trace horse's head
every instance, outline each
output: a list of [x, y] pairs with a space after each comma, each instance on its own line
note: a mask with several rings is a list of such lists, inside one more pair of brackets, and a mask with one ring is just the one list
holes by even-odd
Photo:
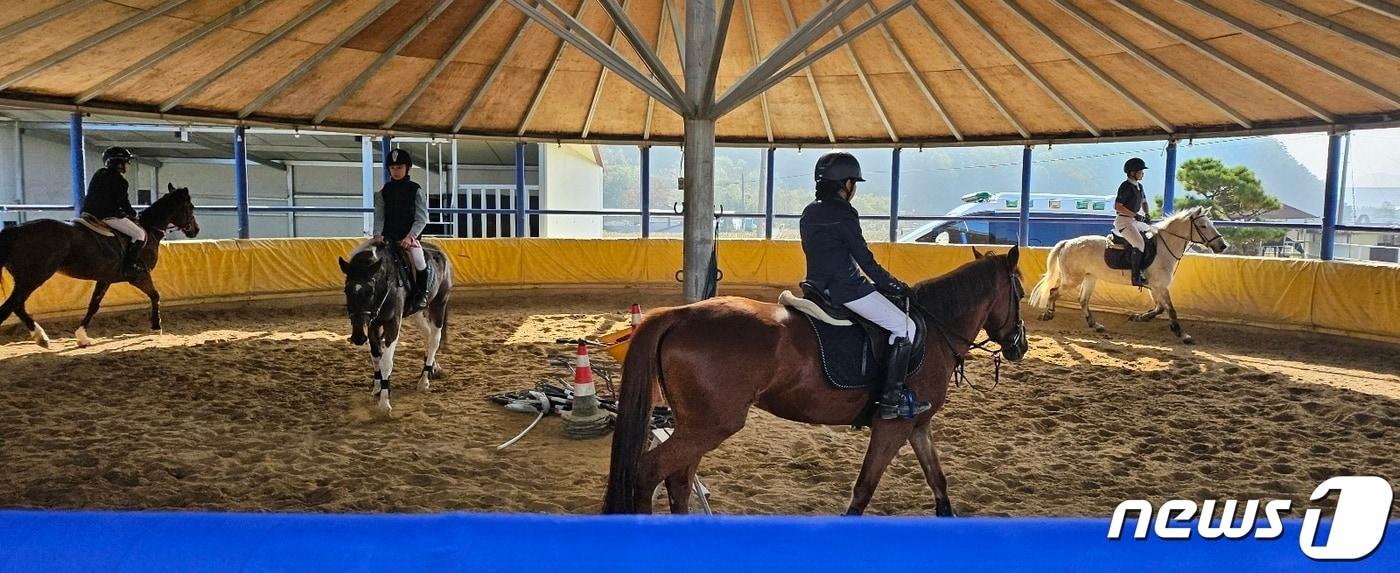
[[196, 238], [200, 230], [194, 212], [194, 208], [188, 188], [177, 188], [168, 183], [168, 191], [151, 205], [140, 213], [139, 219], [142, 225], [149, 228], [164, 233], [170, 226], [178, 229], [189, 238]]
[[383, 258], [377, 256], [373, 249], [367, 249], [354, 254], [349, 262], [342, 258], [338, 259], [340, 268], [345, 275], [346, 308], [352, 324], [351, 344], [362, 345], [367, 341], [367, 325], [378, 313], [388, 296], [387, 280], [382, 280]]
[[1005, 255], [991, 254], [982, 254], [973, 248], [974, 256], [978, 259], [991, 259], [999, 270], [995, 275], [994, 285], [988, 285], [993, 291], [993, 300], [988, 314], [982, 328], [990, 338], [1001, 346], [1003, 356], [1013, 362], [1020, 361], [1028, 351], [1028, 342], [1024, 323], [1021, 316], [1020, 301], [1025, 295], [1018, 266], [1019, 256], [1019, 247], [1012, 247]]
[[1198, 243], [1206, 246], [1218, 254], [1228, 249], [1229, 245], [1214, 226], [1207, 208], [1198, 206], [1177, 213], [1162, 222], [1158, 227], [1191, 243]]

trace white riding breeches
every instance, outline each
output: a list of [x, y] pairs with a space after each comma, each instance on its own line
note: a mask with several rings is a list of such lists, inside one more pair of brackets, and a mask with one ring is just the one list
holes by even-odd
[[1130, 217], [1119, 215], [1114, 218], [1114, 228], [1118, 234], [1125, 238], [1133, 247], [1140, 251], [1145, 250], [1145, 244], [1144, 233], [1153, 230], [1152, 226]]
[[845, 303], [846, 307], [862, 317], [878, 325], [891, 333], [890, 338], [891, 344], [898, 336], [912, 342], [916, 334], [916, 327], [912, 319], [901, 309], [878, 292], [874, 292], [861, 298]]
[[127, 218], [108, 218], [101, 220], [109, 227], [128, 236], [134, 241], [146, 241], [146, 233], [142, 227], [131, 220]]

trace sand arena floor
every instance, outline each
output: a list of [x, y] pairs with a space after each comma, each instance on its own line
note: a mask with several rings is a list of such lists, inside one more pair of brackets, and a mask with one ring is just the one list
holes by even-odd
[[[457, 292], [441, 364], [448, 372], [426, 395], [411, 388], [423, 351], [416, 328], [409, 328], [398, 355], [393, 417], [386, 421], [373, 416], [367, 351], [346, 342], [348, 323], [336, 298], [166, 308], [164, 335], [146, 335], [144, 311], [100, 314], [92, 331], [98, 345], [76, 349], [73, 318], [41, 321], [55, 338], [52, 350], [39, 349], [13, 323], [0, 332], [0, 507], [174, 509], [340, 512], [418, 512], [452, 510], [569, 513], [596, 512], [601, 502], [610, 440], [575, 442], [561, 437], [558, 417], [548, 418], [523, 441], [500, 453], [492, 450], [532, 420], [487, 402], [486, 395], [532, 387], [536, 380], [567, 375], [546, 362], [547, 353], [571, 351], [554, 339], [607, 332], [624, 321], [631, 301], [650, 307], [680, 302], [671, 292], [619, 288], [611, 290]], [[1188, 322], [1198, 346], [1178, 345], [1162, 320], [1145, 326], [1105, 314], [1106, 336], [1085, 331], [1077, 312], [1067, 309], [1054, 322], [1031, 321], [1031, 352], [1023, 363], [1004, 366], [1002, 385], [984, 393], [955, 388], [934, 426], [955, 509], [963, 515], [1108, 515], [1123, 498], [1290, 498], [1299, 509], [1319, 481], [1334, 475], [1363, 474], [1400, 479], [1400, 346], [1306, 333]], [[755, 410], [747, 428], [705, 459], [701, 469], [716, 511], [731, 514], [835, 514], [843, 510], [867, 440], [866, 432], [791, 423]], [[869, 513], [933, 514], [932, 497], [907, 446], [885, 476]], [[990, 361], [978, 354], [967, 370], [981, 382], [990, 376]], [[775, 290], [753, 292], [772, 301]]]

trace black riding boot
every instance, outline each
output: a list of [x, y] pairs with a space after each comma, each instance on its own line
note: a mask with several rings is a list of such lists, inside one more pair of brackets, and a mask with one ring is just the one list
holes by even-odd
[[1143, 262], [1145, 258], [1145, 253], [1139, 250], [1130, 248], [1131, 252], [1130, 256], [1132, 268], [1132, 284], [1136, 287], [1147, 287], [1147, 282], [1143, 267]]
[[879, 414], [882, 419], [912, 418], [931, 409], [929, 402], [917, 401], [905, 384], [912, 347], [909, 341], [900, 336], [890, 345], [886, 377], [879, 400]]
[[432, 266], [428, 265], [424, 270], [417, 272], [417, 279], [410, 297], [408, 313], [410, 314], [421, 310], [427, 307], [428, 303], [428, 291], [433, 278]]
[[122, 268], [123, 275], [128, 278], [134, 278], [146, 272], [146, 267], [140, 259], [140, 255], [144, 247], [145, 241], [132, 241], [128, 245], [123, 257]]

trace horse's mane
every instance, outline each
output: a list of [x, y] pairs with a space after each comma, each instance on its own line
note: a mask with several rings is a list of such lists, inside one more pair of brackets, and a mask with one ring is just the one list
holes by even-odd
[[179, 188], [162, 196], [137, 215], [142, 224], [158, 227], [164, 227], [174, 215], [176, 208], [184, 202], [189, 200], [189, 190], [185, 188]]
[[1203, 213], [1203, 207], [1194, 207], [1188, 209], [1180, 210], [1163, 219], [1154, 226], [1159, 229], [1166, 228], [1172, 224], [1184, 219], [1187, 219], [1191, 217]]
[[990, 255], [965, 264], [941, 276], [922, 281], [913, 286], [914, 297], [927, 311], [941, 317], [956, 317], [967, 311], [981, 299], [986, 297], [990, 286], [998, 280], [998, 276], [1005, 268], [1004, 255]]

